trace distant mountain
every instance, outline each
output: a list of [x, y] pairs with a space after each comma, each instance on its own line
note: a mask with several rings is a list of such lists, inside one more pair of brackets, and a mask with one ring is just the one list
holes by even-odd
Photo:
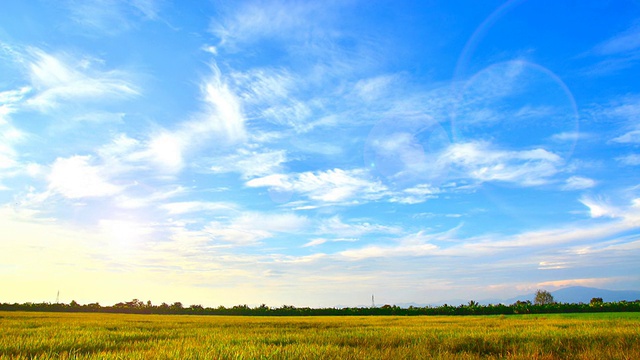
[[627, 301], [631, 301], [640, 300], [640, 291], [623, 290], [625, 291], [600, 289], [594, 288], [576, 286], [561, 289], [551, 292], [557, 302], [569, 302], [573, 303], [582, 302], [588, 303], [593, 297], [600, 297], [606, 302], [613, 302], [626, 300]]
[[[589, 303], [592, 298], [602, 298], [604, 302], [631, 301], [640, 300], [640, 291], [624, 290], [610, 290], [578, 286], [570, 287], [564, 288], [551, 292], [556, 302], [567, 303]], [[505, 300], [503, 303], [508, 304], [512, 304], [519, 300], [522, 301], [534, 301], [535, 294], [527, 294]]]
[[[589, 303], [592, 298], [602, 298], [604, 302], [633, 301], [640, 300], [640, 291], [626, 290], [622, 291], [618, 290], [610, 290], [578, 286], [564, 288], [551, 292], [556, 302], [567, 303]], [[391, 304], [404, 308], [409, 308], [410, 306], [419, 307], [425, 307], [429, 306], [436, 307], [446, 304], [455, 306], [468, 304], [471, 299], [450, 299], [426, 303], [418, 303], [414, 302]], [[533, 293], [506, 299], [483, 299], [477, 300], [479, 304], [483, 305], [494, 304], [501, 304], [509, 305], [519, 301], [530, 301], [534, 303], [535, 293]], [[378, 308], [385, 304], [376, 304]], [[366, 307], [371, 305], [362, 305], [359, 307]], [[337, 306], [340, 308], [346, 306]]]

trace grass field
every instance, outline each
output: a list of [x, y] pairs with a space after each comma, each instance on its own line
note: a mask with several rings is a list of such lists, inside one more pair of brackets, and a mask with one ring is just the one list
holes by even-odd
[[50, 313], [0, 312], [0, 359], [299, 359], [476, 359], [480, 358], [539, 359], [640, 359], [640, 313], [623, 313], [556, 315], [376, 317], [243, 317]]

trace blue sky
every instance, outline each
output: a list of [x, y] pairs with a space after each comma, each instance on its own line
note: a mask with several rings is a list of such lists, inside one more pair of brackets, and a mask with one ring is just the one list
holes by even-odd
[[150, 0], [24, 1], [4, 0], [0, 17], [0, 283], [0, 302], [53, 301], [58, 290], [62, 301], [112, 303], [133, 299], [208, 305], [258, 304], [308, 306], [368, 305], [373, 293], [378, 303], [428, 303], [442, 300], [508, 298], [540, 288], [551, 290], [571, 285], [640, 290], [640, 4], [636, 1], [399, 1], [295, 1], [188, 1]]

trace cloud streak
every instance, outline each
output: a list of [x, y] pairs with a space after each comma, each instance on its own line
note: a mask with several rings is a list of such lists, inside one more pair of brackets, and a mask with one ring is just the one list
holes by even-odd
[[25, 103], [42, 111], [47, 111], [75, 101], [83, 101], [130, 98], [140, 94], [135, 86], [126, 80], [127, 74], [117, 70], [101, 71], [92, 69], [93, 59], [87, 59], [75, 60], [63, 55], [56, 56], [35, 48], [30, 48], [28, 68], [31, 84], [35, 91], [33, 96]]

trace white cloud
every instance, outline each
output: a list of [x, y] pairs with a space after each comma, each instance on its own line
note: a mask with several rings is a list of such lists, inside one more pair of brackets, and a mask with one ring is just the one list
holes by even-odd
[[328, 241], [327, 239], [319, 238], [311, 240], [310, 241], [306, 243], [301, 247], [312, 247], [324, 244], [325, 243]]
[[591, 217], [595, 218], [602, 217], [610, 217], [612, 218], [619, 217], [622, 213], [620, 209], [610, 204], [608, 200], [600, 198], [595, 199], [591, 197], [583, 197], [579, 201], [589, 208]]
[[390, 200], [392, 202], [397, 202], [403, 204], [415, 204], [422, 203], [430, 199], [436, 198], [441, 191], [440, 189], [432, 186], [428, 184], [419, 184], [417, 186], [405, 189], [393, 196]]
[[312, 200], [327, 203], [339, 203], [343, 204], [361, 199], [373, 200], [381, 198], [388, 189], [379, 182], [368, 180], [365, 171], [361, 170], [351, 170], [333, 169], [333, 170], [314, 172], [307, 172], [296, 174], [275, 174], [259, 178], [252, 179], [245, 184], [250, 187], [267, 187], [277, 191], [287, 192], [292, 191], [303, 194]]
[[105, 71], [92, 70], [91, 67], [95, 61], [88, 59], [74, 60], [65, 55], [55, 56], [38, 49], [32, 48], [29, 52], [32, 59], [28, 64], [29, 74], [34, 91], [34, 95], [25, 102], [28, 105], [44, 111], [54, 108], [63, 103], [69, 102], [86, 101], [96, 99], [115, 99], [132, 97], [139, 94], [138, 90], [127, 80], [131, 75], [117, 70]]
[[283, 232], [295, 232], [305, 228], [309, 223], [307, 216], [302, 216], [291, 213], [278, 214], [256, 213], [246, 213], [234, 220], [234, 226], [248, 228], [254, 227], [264, 229], [268, 231]]
[[318, 233], [325, 235], [329, 234], [338, 236], [339, 237], [359, 237], [366, 234], [375, 233], [379, 233], [396, 234], [401, 232], [400, 228], [374, 224], [367, 222], [363, 222], [355, 224], [348, 223], [344, 223], [339, 216], [334, 216], [321, 222], [318, 229]]
[[[134, 196], [128, 195], [118, 195], [115, 199], [115, 205], [124, 209], [138, 209], [154, 205], [164, 200], [166, 200], [185, 193], [186, 189], [180, 186], [179, 186], [165, 188], [160, 190], [156, 190], [147, 195], [138, 195]], [[134, 183], [134, 187], [138, 185], [138, 183]], [[159, 206], [164, 208], [164, 204]]]
[[237, 172], [241, 174], [244, 179], [247, 179], [256, 177], [269, 175], [281, 170], [281, 164], [287, 161], [286, 150], [254, 151], [247, 149], [239, 149], [236, 153], [225, 157], [220, 157], [215, 159], [215, 165], [211, 166], [211, 170], [217, 173]]
[[226, 222], [214, 221], [207, 225], [202, 231], [215, 241], [235, 245], [255, 245], [265, 239], [273, 237], [275, 233], [296, 233], [304, 229], [309, 225], [309, 221], [306, 217], [293, 214], [245, 213]]
[[183, 150], [186, 145], [185, 139], [178, 135], [167, 131], [161, 131], [150, 139], [148, 141], [146, 149], [138, 155], [149, 160], [165, 172], [172, 173], [177, 173], [184, 167]]
[[623, 129], [624, 133], [612, 139], [610, 141], [622, 144], [640, 144], [640, 128], [638, 124], [640, 120], [640, 96], [636, 95], [627, 95], [613, 101], [606, 105], [606, 107], [595, 112], [596, 116], [601, 117], [610, 118], [623, 121]]
[[361, 260], [371, 258], [383, 258], [406, 257], [418, 257], [430, 255], [436, 255], [441, 248], [431, 242], [435, 239], [439, 239], [444, 235], [448, 237], [449, 231], [441, 234], [426, 234], [422, 232], [415, 233], [397, 240], [396, 244], [384, 246], [378, 245], [371, 245], [356, 249], [351, 249], [340, 252], [339, 255], [351, 260]]
[[564, 269], [569, 267], [569, 264], [565, 262], [542, 261], [541, 261], [538, 265], [538, 269], [541, 270], [553, 270]]
[[129, 1], [123, 0], [65, 0], [65, 4], [72, 20], [86, 29], [96, 30], [102, 33], [114, 35], [127, 30], [131, 29], [139, 18], [154, 20], [158, 18], [159, 8], [159, 3], [155, 0], [133, 0]]
[[563, 132], [552, 135], [551, 140], [558, 142], [574, 142], [581, 139], [588, 137], [587, 135], [579, 132]]
[[140, 140], [130, 137], [125, 134], [118, 134], [113, 137], [111, 141], [98, 149], [97, 153], [104, 161], [113, 172], [132, 172], [152, 169], [156, 171], [161, 175], [174, 174], [178, 172], [184, 167], [183, 152], [183, 139], [171, 132], [161, 129], [151, 134], [148, 139]]
[[126, 113], [118, 113], [102, 112], [96, 111], [94, 112], [87, 112], [75, 115], [74, 115], [72, 119], [77, 122], [84, 122], [97, 124], [100, 123], [123, 123]]
[[152, 20], [158, 18], [159, 8], [159, 2], [156, 0], [133, 0], [128, 2], [133, 6], [139, 11], [147, 18]]
[[625, 165], [632, 166], [636, 166], [640, 165], [640, 154], [631, 154], [621, 157], [617, 157], [616, 160], [621, 163]]
[[610, 117], [620, 118], [621, 119], [626, 120], [632, 125], [636, 125], [639, 117], [640, 119], [640, 96], [636, 95], [632, 96], [625, 96], [618, 100], [614, 101], [605, 108], [600, 114]]
[[[30, 87], [24, 87], [17, 90], [12, 90], [0, 92], [0, 169], [9, 169], [19, 166], [19, 152], [16, 150], [15, 145], [25, 140], [28, 135], [24, 132], [12, 125], [11, 114], [18, 110], [16, 108], [20, 102], [30, 91]], [[3, 178], [2, 174], [0, 174], [0, 178]]]
[[[523, 249], [537, 249], [556, 253], [558, 248], [564, 248], [569, 244], [579, 244], [601, 242], [631, 229], [636, 229], [639, 217], [637, 209], [633, 214], [625, 214], [621, 221], [616, 219], [597, 224], [574, 224], [564, 227], [522, 232], [510, 235], [492, 234], [470, 238], [462, 238], [457, 235], [458, 230], [461, 226], [439, 233], [432, 233], [420, 232], [403, 237], [385, 245], [369, 245], [359, 248], [346, 250], [336, 254], [352, 260], [363, 260], [371, 258], [415, 257], [429, 257], [435, 263], [439, 257], [446, 259], [450, 257], [475, 258], [483, 257], [491, 259], [506, 253], [511, 253], [515, 256], [521, 256]], [[606, 202], [583, 199], [583, 203], [591, 208], [593, 217], [617, 217], [624, 212], [607, 204]], [[530, 259], [533, 266], [540, 266], [540, 260]], [[513, 268], [514, 264], [510, 264], [508, 268]]]
[[264, 110], [261, 114], [263, 117], [276, 124], [283, 125], [293, 128], [297, 132], [302, 133], [310, 130], [323, 123], [319, 121], [307, 121], [312, 115], [312, 110], [307, 104], [290, 98], [287, 104], [282, 104], [271, 106]]
[[249, 110], [248, 115], [251, 119], [265, 120], [273, 124], [292, 129], [296, 132], [301, 133], [307, 132], [316, 127], [330, 125], [326, 118], [313, 119], [314, 109], [322, 107], [321, 100], [315, 98], [301, 100], [299, 96], [306, 93], [303, 89], [310, 85], [308, 81], [303, 82], [287, 71], [279, 68], [261, 68], [242, 72], [232, 72], [229, 76], [230, 83], [234, 85], [234, 90]]
[[354, 86], [354, 93], [367, 102], [371, 102], [381, 98], [386, 98], [393, 83], [398, 80], [396, 75], [383, 75], [375, 77], [359, 80]]
[[170, 214], [175, 215], [206, 211], [207, 212], [223, 212], [227, 213], [230, 211], [237, 211], [235, 205], [229, 203], [221, 202], [188, 201], [182, 202], [172, 202], [163, 204], [159, 207], [165, 210]]
[[533, 186], [547, 183], [551, 177], [559, 172], [558, 167], [564, 162], [558, 155], [541, 148], [529, 150], [515, 151], [509, 151], [494, 149], [486, 143], [480, 142], [466, 142], [452, 145], [443, 155], [442, 160], [450, 163], [469, 177], [483, 182], [490, 181], [497, 181], [512, 182], [524, 186]]
[[216, 140], [216, 146], [231, 146], [246, 140], [245, 120], [240, 101], [222, 78], [220, 71], [217, 66], [212, 65], [212, 75], [200, 86], [203, 97], [204, 110], [196, 115], [194, 119], [180, 123], [178, 127], [173, 131], [163, 129], [152, 135], [144, 145], [144, 150], [137, 153], [132, 157], [150, 161], [165, 173], [177, 173], [185, 166], [185, 158], [192, 151], [212, 146], [212, 140]]
[[91, 165], [92, 156], [74, 156], [69, 158], [57, 158], [51, 167], [51, 170], [48, 176], [49, 187], [49, 191], [54, 191], [68, 198], [75, 199], [93, 197], [102, 197], [114, 195], [122, 191], [123, 187], [110, 183], [106, 173], [102, 168]]
[[[0, 143], [0, 169], [9, 169], [17, 166], [18, 162], [17, 160], [18, 152], [11, 146], [6, 142], [4, 143]], [[0, 140], [5, 140], [4, 136], [0, 135]], [[0, 130], [2, 130], [2, 126], [0, 126]]]
[[291, 91], [296, 88], [296, 82], [294, 76], [285, 70], [281, 69], [256, 69], [243, 72], [234, 72], [229, 75], [239, 90], [238, 94], [246, 103], [257, 104], [279, 102], [287, 99], [292, 96]]
[[236, 43], [251, 43], [264, 38], [289, 40], [296, 39], [304, 40], [313, 35], [317, 35], [325, 32], [321, 26], [321, 22], [328, 12], [326, 8], [329, 4], [322, 4], [322, 10], [319, 4], [303, 2], [295, 2], [275, 1], [270, 3], [259, 2], [245, 2], [231, 14], [220, 22], [216, 22], [211, 25], [212, 32], [220, 38], [221, 45], [234, 47]]
[[193, 135], [198, 135], [202, 133], [214, 132], [222, 136], [222, 140], [232, 143], [242, 141], [246, 138], [245, 121], [240, 100], [237, 97], [230, 89], [228, 85], [223, 79], [219, 69], [215, 64], [211, 66], [212, 74], [202, 86], [201, 92], [203, 93], [206, 109], [199, 120], [184, 124], [185, 131]]
[[442, 161], [441, 155], [450, 145], [450, 140], [446, 131], [433, 117], [418, 113], [414, 110], [414, 114], [401, 115], [398, 120], [395, 116], [378, 121], [369, 134], [365, 143], [364, 156], [365, 163], [373, 172], [386, 178], [391, 183], [401, 184], [401, 186], [411, 186], [421, 183], [427, 183], [438, 184], [445, 179], [449, 171], [450, 162]]
[[[557, 174], [563, 162], [558, 155], [543, 149], [537, 149], [517, 151], [509, 151], [492, 148], [489, 144], [480, 142], [454, 144], [435, 154], [428, 167], [451, 170], [451, 177], [470, 178], [481, 182], [496, 181], [510, 182], [525, 186], [534, 186], [548, 183], [553, 176]], [[380, 182], [370, 179], [367, 171], [359, 169], [353, 170], [334, 169], [320, 172], [307, 172], [295, 174], [273, 174], [249, 180], [246, 185], [250, 187], [266, 187], [279, 192], [294, 192], [305, 195], [311, 200], [327, 203], [338, 203], [343, 204], [365, 200], [369, 201], [389, 197], [389, 201], [407, 204], [414, 204], [423, 202], [434, 197], [442, 191], [431, 184], [418, 184], [411, 187], [392, 191]], [[391, 169], [391, 173], [399, 177], [402, 172]]]
[[611, 140], [618, 143], [629, 144], [629, 143], [634, 144], [640, 144], [640, 130], [633, 130]]
[[[184, 169], [190, 156], [204, 148], [213, 149], [217, 152], [230, 146], [234, 146], [246, 140], [245, 120], [240, 101], [223, 79], [219, 69], [213, 64], [212, 69], [213, 74], [203, 82], [201, 88], [204, 109], [194, 115], [192, 119], [180, 123], [173, 129], [158, 128], [145, 139], [135, 139], [123, 134], [118, 134], [111, 143], [102, 147], [98, 152], [103, 156], [109, 158], [115, 163], [152, 167], [163, 175], [175, 175]], [[275, 161], [279, 153], [275, 152], [268, 155], [264, 154], [259, 160], [265, 161], [262, 170], [267, 171], [269, 166], [267, 162], [271, 160]], [[237, 168], [251, 174], [251, 168], [247, 161], [236, 164]], [[239, 154], [249, 156], [240, 150]], [[256, 153], [256, 160], [260, 155]]]
[[11, 90], [0, 92], [0, 105], [2, 105], [0, 115], [6, 115], [13, 110], [15, 105], [19, 103], [22, 99], [32, 91], [32, 88], [28, 87], [23, 87], [16, 90]]
[[640, 49], [640, 27], [635, 26], [609, 39], [595, 47], [594, 50], [598, 55], [612, 55], [632, 52]]
[[566, 180], [565, 186], [562, 188], [565, 190], [579, 190], [591, 188], [597, 184], [595, 180], [588, 178], [576, 176], [572, 176]]

